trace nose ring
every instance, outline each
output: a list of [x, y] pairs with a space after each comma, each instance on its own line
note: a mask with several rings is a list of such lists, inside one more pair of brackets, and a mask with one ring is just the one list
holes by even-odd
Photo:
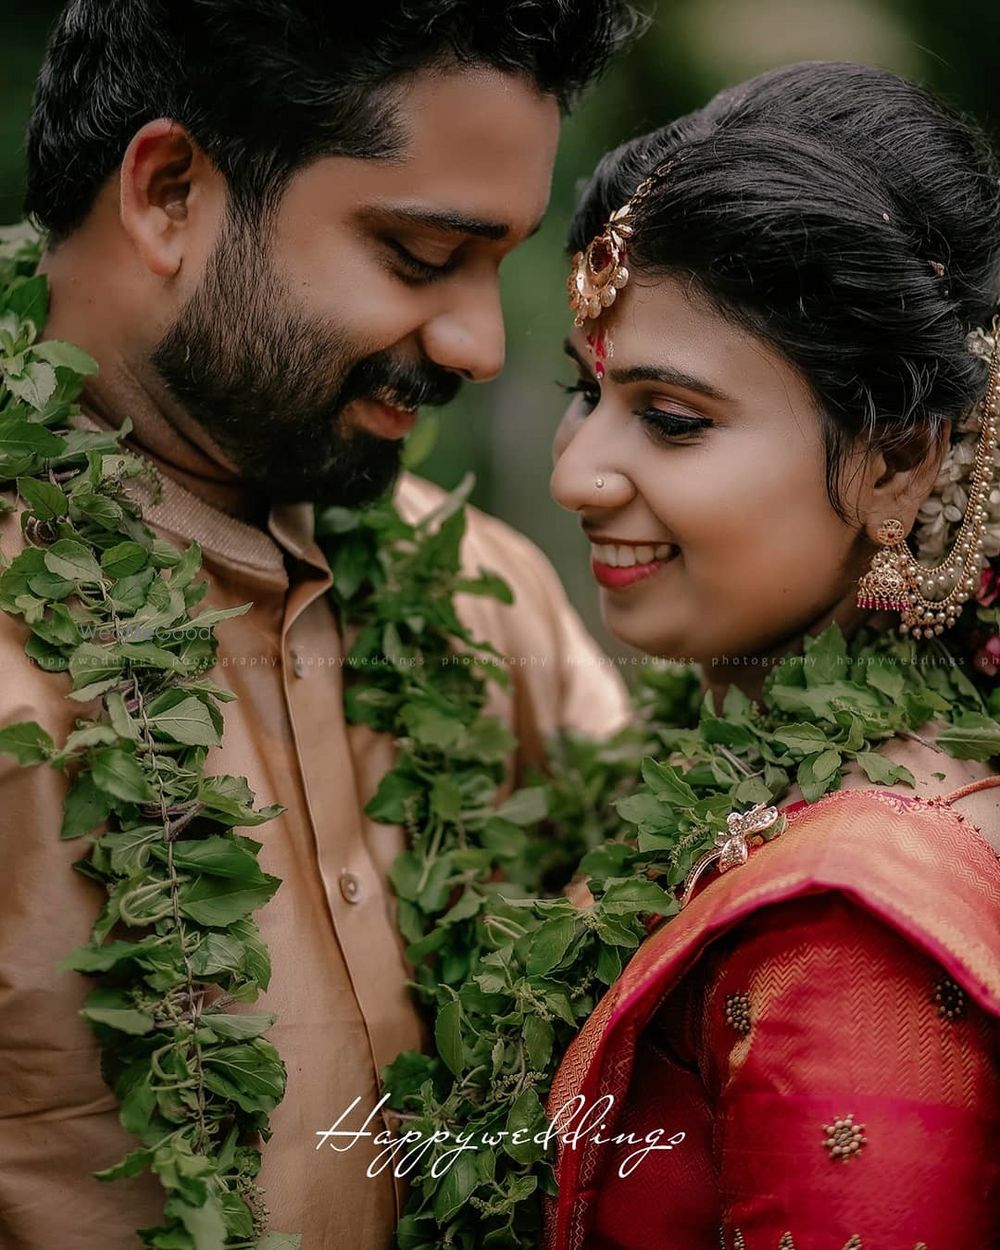
[[595, 480], [595, 487], [598, 489], [603, 489], [605, 485], [605, 479], [599, 475]]

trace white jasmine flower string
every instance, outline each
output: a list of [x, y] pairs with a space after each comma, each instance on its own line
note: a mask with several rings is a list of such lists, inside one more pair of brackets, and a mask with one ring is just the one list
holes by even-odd
[[[960, 527], [968, 502], [967, 484], [972, 474], [980, 428], [980, 414], [978, 405], [954, 427], [950, 446], [943, 460], [933, 491], [919, 509], [914, 535], [917, 558], [928, 565], [938, 562], [952, 545]], [[984, 535], [984, 553], [989, 560], [1000, 556], [1000, 443], [992, 450], [997, 471], [992, 489], [987, 498], [988, 513]], [[994, 346], [993, 336], [982, 328], [975, 328], [967, 338], [968, 350], [987, 361], [990, 357]]]

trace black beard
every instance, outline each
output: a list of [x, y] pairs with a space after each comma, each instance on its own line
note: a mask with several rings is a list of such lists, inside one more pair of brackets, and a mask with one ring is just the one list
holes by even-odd
[[310, 501], [320, 507], [333, 504], [354, 508], [383, 495], [400, 471], [401, 442], [377, 437], [365, 430], [345, 430], [341, 412], [354, 399], [373, 399], [406, 409], [449, 403], [461, 385], [457, 375], [426, 363], [419, 365], [395, 359], [385, 351], [354, 360], [346, 337], [297, 313], [285, 287], [271, 267], [263, 242], [249, 227], [227, 227], [208, 264], [204, 280], [154, 350], [150, 360], [169, 390], [239, 469], [242, 479], [274, 502]]

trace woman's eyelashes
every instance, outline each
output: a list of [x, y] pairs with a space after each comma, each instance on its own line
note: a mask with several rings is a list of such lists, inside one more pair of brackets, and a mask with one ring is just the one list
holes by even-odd
[[596, 407], [600, 399], [600, 388], [598, 384], [583, 377], [579, 377], [571, 385], [557, 380], [557, 385], [570, 397], [579, 396], [579, 404], [588, 414]]
[[707, 418], [668, 412], [664, 410], [653, 408], [648, 408], [635, 413], [654, 437], [665, 440], [689, 439], [713, 425], [712, 421]]
[[[653, 437], [675, 441], [689, 439], [713, 425], [709, 418], [651, 407], [634, 410], [634, 414], [643, 424]], [[600, 402], [601, 392], [598, 382], [580, 376], [573, 384], [559, 383], [560, 388], [571, 397], [579, 397], [578, 403], [586, 415], [592, 412]]]

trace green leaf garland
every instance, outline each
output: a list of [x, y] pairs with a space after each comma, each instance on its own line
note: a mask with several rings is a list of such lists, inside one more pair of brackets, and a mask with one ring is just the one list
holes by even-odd
[[[543, 1105], [562, 1052], [655, 923], [677, 914], [679, 887], [735, 809], [780, 801], [795, 781], [810, 802], [840, 787], [845, 769], [854, 763], [874, 785], [913, 785], [912, 774], [876, 749], [895, 735], [911, 735], [933, 718], [946, 722], [937, 744], [955, 757], [988, 759], [1000, 754], [999, 699], [987, 703], [939, 638], [925, 643], [862, 631], [848, 642], [833, 625], [768, 674], [759, 704], [732, 687], [719, 715], [692, 667], [652, 663], [641, 670], [634, 723], [602, 744], [567, 735], [555, 743], [548, 774], [496, 807], [501, 760], [510, 736], [483, 712], [487, 680], [504, 677], [490, 649], [471, 640], [454, 614], [454, 595], [470, 588], [457, 558], [464, 485], [451, 495], [434, 518], [409, 527], [388, 503], [354, 514], [332, 509], [319, 520], [336, 578], [331, 592], [345, 630], [357, 637], [348, 659], [347, 716], [397, 736], [398, 758], [366, 810], [374, 819], [406, 825], [410, 844], [390, 872], [417, 994], [432, 1016], [436, 1056], [403, 1053], [382, 1076], [407, 1130], [428, 1139], [442, 1129], [452, 1136], [425, 1154], [396, 1237], [401, 1250], [504, 1248], [534, 1250], [540, 1237], [542, 1197], [555, 1192], [550, 1150], [532, 1139], [546, 1130]], [[432, 1170], [459, 1138], [485, 1144], [433, 1177]], [[586, 879], [594, 905], [580, 908], [560, 891], [573, 873]], [[499, 579], [485, 574], [474, 590], [496, 594]], [[456, 667], [456, 652], [473, 660]]]
[[[634, 724], [602, 743], [564, 735], [554, 743], [548, 771], [502, 802], [497, 801], [515, 740], [485, 709], [489, 681], [506, 682], [502, 655], [470, 635], [454, 609], [458, 593], [512, 600], [504, 581], [485, 570], [470, 578], [460, 566], [469, 478], [429, 517], [410, 525], [387, 499], [359, 511], [328, 508], [316, 520], [335, 577], [331, 596], [348, 643], [345, 715], [397, 739], [397, 759], [366, 809], [374, 820], [404, 825], [409, 842], [390, 872], [417, 998], [434, 1021], [435, 1055], [404, 1053], [383, 1074], [406, 1128], [429, 1137], [442, 1128], [492, 1144], [431, 1175], [447, 1143], [428, 1153], [396, 1236], [402, 1250], [537, 1246], [543, 1194], [555, 1192], [543, 1105], [562, 1052], [656, 921], [677, 913], [677, 889], [735, 807], [780, 800], [796, 780], [808, 799], [836, 789], [852, 761], [876, 784], [912, 784], [909, 773], [876, 750], [888, 739], [943, 719], [939, 745], [957, 757], [991, 759], [1000, 751], [1000, 691], [985, 701], [938, 639], [926, 644], [862, 632], [847, 643], [833, 627], [768, 675], [759, 705], [732, 688], [719, 715], [690, 667], [652, 664], [641, 671]], [[204, 775], [205, 750], [219, 741], [226, 692], [207, 678], [217, 652], [214, 638], [186, 638], [240, 611], [192, 613], [205, 591], [196, 544], [181, 553], [148, 531], [125, 487], [147, 467], [120, 447], [121, 436], [75, 429], [75, 402], [92, 362], [71, 345], [36, 342], [47, 309], [44, 282], [32, 276], [39, 246], [29, 237], [0, 248], [0, 482], [20, 496], [27, 547], [0, 573], [0, 609], [24, 618], [31, 634], [25, 650], [37, 664], [70, 676], [74, 700], [98, 706], [60, 747], [34, 723], [0, 729], [0, 748], [28, 767], [47, 762], [71, 777], [60, 837], [92, 837], [84, 868], [108, 894], [89, 943], [64, 962], [97, 983], [83, 1011], [100, 1039], [124, 1125], [142, 1144], [100, 1180], [153, 1172], [167, 1191], [163, 1225], [139, 1234], [158, 1250], [295, 1250], [296, 1236], [267, 1232], [255, 1141], [284, 1090], [284, 1065], [265, 1038], [272, 1015], [225, 1013], [231, 1002], [251, 1002], [270, 982], [270, 962], [252, 916], [279, 887], [257, 864], [258, 844], [236, 832], [271, 820], [281, 808], [256, 809], [245, 778]], [[581, 908], [562, 893], [572, 875], [585, 877], [594, 905]], [[424, 451], [432, 431], [410, 443], [408, 465]]]
[[143, 1144], [118, 1164], [96, 1175], [105, 1182], [151, 1170], [166, 1191], [162, 1225], [137, 1231], [142, 1243], [157, 1250], [295, 1250], [299, 1237], [267, 1233], [267, 1208], [256, 1180], [260, 1165], [258, 1141], [285, 1089], [285, 1065], [263, 1036], [274, 1016], [225, 1014], [226, 1004], [252, 1001], [267, 985], [271, 968], [252, 914], [271, 897], [280, 882], [259, 870], [257, 843], [235, 832], [239, 826], [269, 821], [281, 808], [256, 809], [245, 779], [205, 775], [205, 751], [220, 741], [222, 703], [232, 696], [204, 679], [217, 656], [213, 626], [235, 612], [195, 612], [207, 586], [195, 580], [201, 561], [196, 543], [181, 554], [147, 529], [126, 485], [149, 468], [119, 446], [120, 435], [93, 435], [74, 426], [83, 379], [97, 367], [80, 349], [66, 343], [36, 341], [47, 307], [45, 280], [32, 275], [40, 251], [37, 241], [23, 236], [0, 244], [0, 485], [19, 497], [25, 548], [0, 570], [0, 608], [27, 623], [29, 657], [50, 670], [68, 672], [82, 715], [61, 748], [42, 727], [30, 722], [0, 729], [0, 749], [26, 767], [48, 762], [70, 778], [60, 837], [90, 840], [81, 868], [104, 887], [107, 898], [88, 942], [63, 963], [97, 982], [81, 1011], [102, 1044], [102, 1069], [119, 1099], [121, 1124]]
[[[919, 646], [894, 634], [860, 633], [848, 643], [834, 625], [768, 675], [759, 705], [731, 688], [721, 718], [701, 692], [698, 672], [675, 665], [646, 667], [636, 694], [638, 722], [601, 744], [565, 737], [553, 759], [553, 774], [545, 783], [548, 821], [492, 848], [475, 878], [452, 869], [442, 882], [450, 909], [463, 913], [462, 923], [407, 910], [424, 932], [408, 949], [425, 994], [433, 997], [437, 1057], [403, 1054], [383, 1075], [408, 1129], [429, 1137], [440, 1128], [469, 1141], [507, 1143], [519, 1126], [544, 1136], [543, 1105], [562, 1053], [647, 934], [649, 924], [678, 912], [678, 889], [699, 856], [711, 847], [729, 812], [757, 802], [778, 802], [796, 780], [809, 800], [839, 788], [846, 766], [854, 761], [874, 784], [913, 785], [911, 773], [876, 749], [893, 736], [913, 734], [933, 716], [946, 722], [937, 744], [952, 756], [985, 759], [1000, 755], [1000, 725], [939, 639]], [[542, 1196], [555, 1193], [550, 1152], [536, 1144], [487, 1146], [467, 1155], [462, 1175], [431, 1176], [431, 1167], [450, 1147], [447, 1141], [425, 1157], [396, 1240], [403, 1249], [502, 1247], [534, 1250], [540, 1237]], [[569, 876], [566, 854], [551, 858], [539, 892], [523, 865], [542, 863], [538, 849], [555, 845], [575, 852], [575, 872], [586, 879], [594, 904], [583, 909], [565, 897], [543, 897]], [[454, 827], [430, 844], [418, 818], [411, 832], [428, 881], [441, 858], [461, 857]], [[498, 883], [494, 870], [516, 846], [521, 871]], [[474, 855], [481, 839], [464, 838], [465, 855]], [[382, 784], [387, 792], [397, 783], [392, 772]]]

